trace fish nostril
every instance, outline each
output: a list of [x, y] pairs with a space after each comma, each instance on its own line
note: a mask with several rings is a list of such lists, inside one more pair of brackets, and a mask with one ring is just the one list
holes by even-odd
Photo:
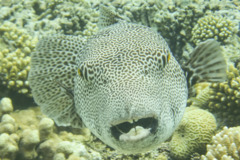
[[111, 133], [115, 139], [119, 140], [120, 135], [125, 134], [123, 133], [128, 133], [131, 129], [136, 127], [137, 126], [143, 127], [145, 129], [150, 129], [150, 132], [153, 134], [155, 134], [157, 130], [158, 123], [157, 119], [156, 119], [152, 117], [147, 117], [149, 118], [142, 118], [137, 121], [133, 121], [133, 123], [128, 122], [124, 122], [117, 125], [112, 126], [110, 129], [111, 129]]

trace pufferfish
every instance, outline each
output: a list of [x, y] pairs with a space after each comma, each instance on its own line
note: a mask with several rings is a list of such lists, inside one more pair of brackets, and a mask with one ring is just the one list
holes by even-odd
[[131, 23], [120, 19], [115, 13], [104, 6], [100, 6], [100, 11], [101, 15], [99, 25], [101, 29], [98, 33], [87, 39], [79, 36], [55, 35], [46, 36], [39, 40], [35, 51], [31, 56], [31, 69], [29, 75], [29, 82], [34, 99], [41, 108], [42, 112], [51, 118], [60, 126], [85, 127], [89, 128], [92, 133], [105, 143], [121, 153], [126, 153], [131, 154], [145, 152], [158, 147], [160, 143], [166, 141], [173, 133], [178, 126], [183, 116], [187, 101], [189, 88], [198, 82], [207, 81], [220, 82], [226, 80], [226, 63], [220, 49], [219, 43], [212, 39], [206, 41], [199, 44], [190, 55], [190, 59], [186, 63], [181, 66], [176, 60], [170, 50], [167, 43], [159, 33], [146, 26]]

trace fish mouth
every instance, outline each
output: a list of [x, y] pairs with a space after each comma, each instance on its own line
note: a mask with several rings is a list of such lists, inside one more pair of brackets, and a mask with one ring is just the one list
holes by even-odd
[[157, 131], [158, 124], [158, 120], [156, 118], [152, 117], [146, 117], [148, 118], [144, 118], [127, 120], [118, 124], [114, 125], [109, 129], [111, 129], [111, 133], [116, 140], [123, 141], [138, 141], [145, 138], [146, 137], [150, 134], [155, 134]]

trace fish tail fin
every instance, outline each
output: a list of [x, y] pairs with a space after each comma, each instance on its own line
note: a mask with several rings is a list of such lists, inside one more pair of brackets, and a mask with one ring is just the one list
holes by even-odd
[[186, 78], [187, 78], [188, 86], [190, 87], [199, 82], [206, 82], [204, 81], [213, 82], [221, 82], [226, 80], [227, 78], [227, 72], [226, 74], [227, 67], [225, 59], [222, 53], [221, 52], [220, 45], [217, 41], [213, 39], [209, 39], [199, 44], [193, 51], [190, 55], [190, 58], [182, 67], [185, 72]]

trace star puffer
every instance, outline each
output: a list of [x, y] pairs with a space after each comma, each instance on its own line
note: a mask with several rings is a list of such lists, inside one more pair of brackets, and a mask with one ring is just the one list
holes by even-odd
[[197, 82], [206, 80], [213, 81], [221, 81], [225, 79], [225, 73], [226, 65], [219, 48], [219, 44], [214, 40], [208, 40], [202, 43], [195, 49], [191, 55], [191, 59], [181, 67], [174, 57], [162, 36], [148, 27], [112, 18], [117, 16], [113, 12], [102, 6], [100, 8], [101, 14], [99, 26], [103, 28], [96, 34], [87, 39], [76, 36], [66, 36], [62, 35], [48, 36], [41, 39], [37, 45], [36, 52], [32, 54], [31, 61], [31, 70], [29, 76], [29, 80], [35, 101], [40, 105], [43, 112], [54, 120], [57, 125], [80, 127], [84, 124], [91, 132], [108, 145], [123, 153], [135, 153], [144, 152], [157, 147], [162, 142], [168, 139], [172, 134], [178, 125], [183, 115], [187, 100], [188, 92], [188, 85], [193, 85]]

